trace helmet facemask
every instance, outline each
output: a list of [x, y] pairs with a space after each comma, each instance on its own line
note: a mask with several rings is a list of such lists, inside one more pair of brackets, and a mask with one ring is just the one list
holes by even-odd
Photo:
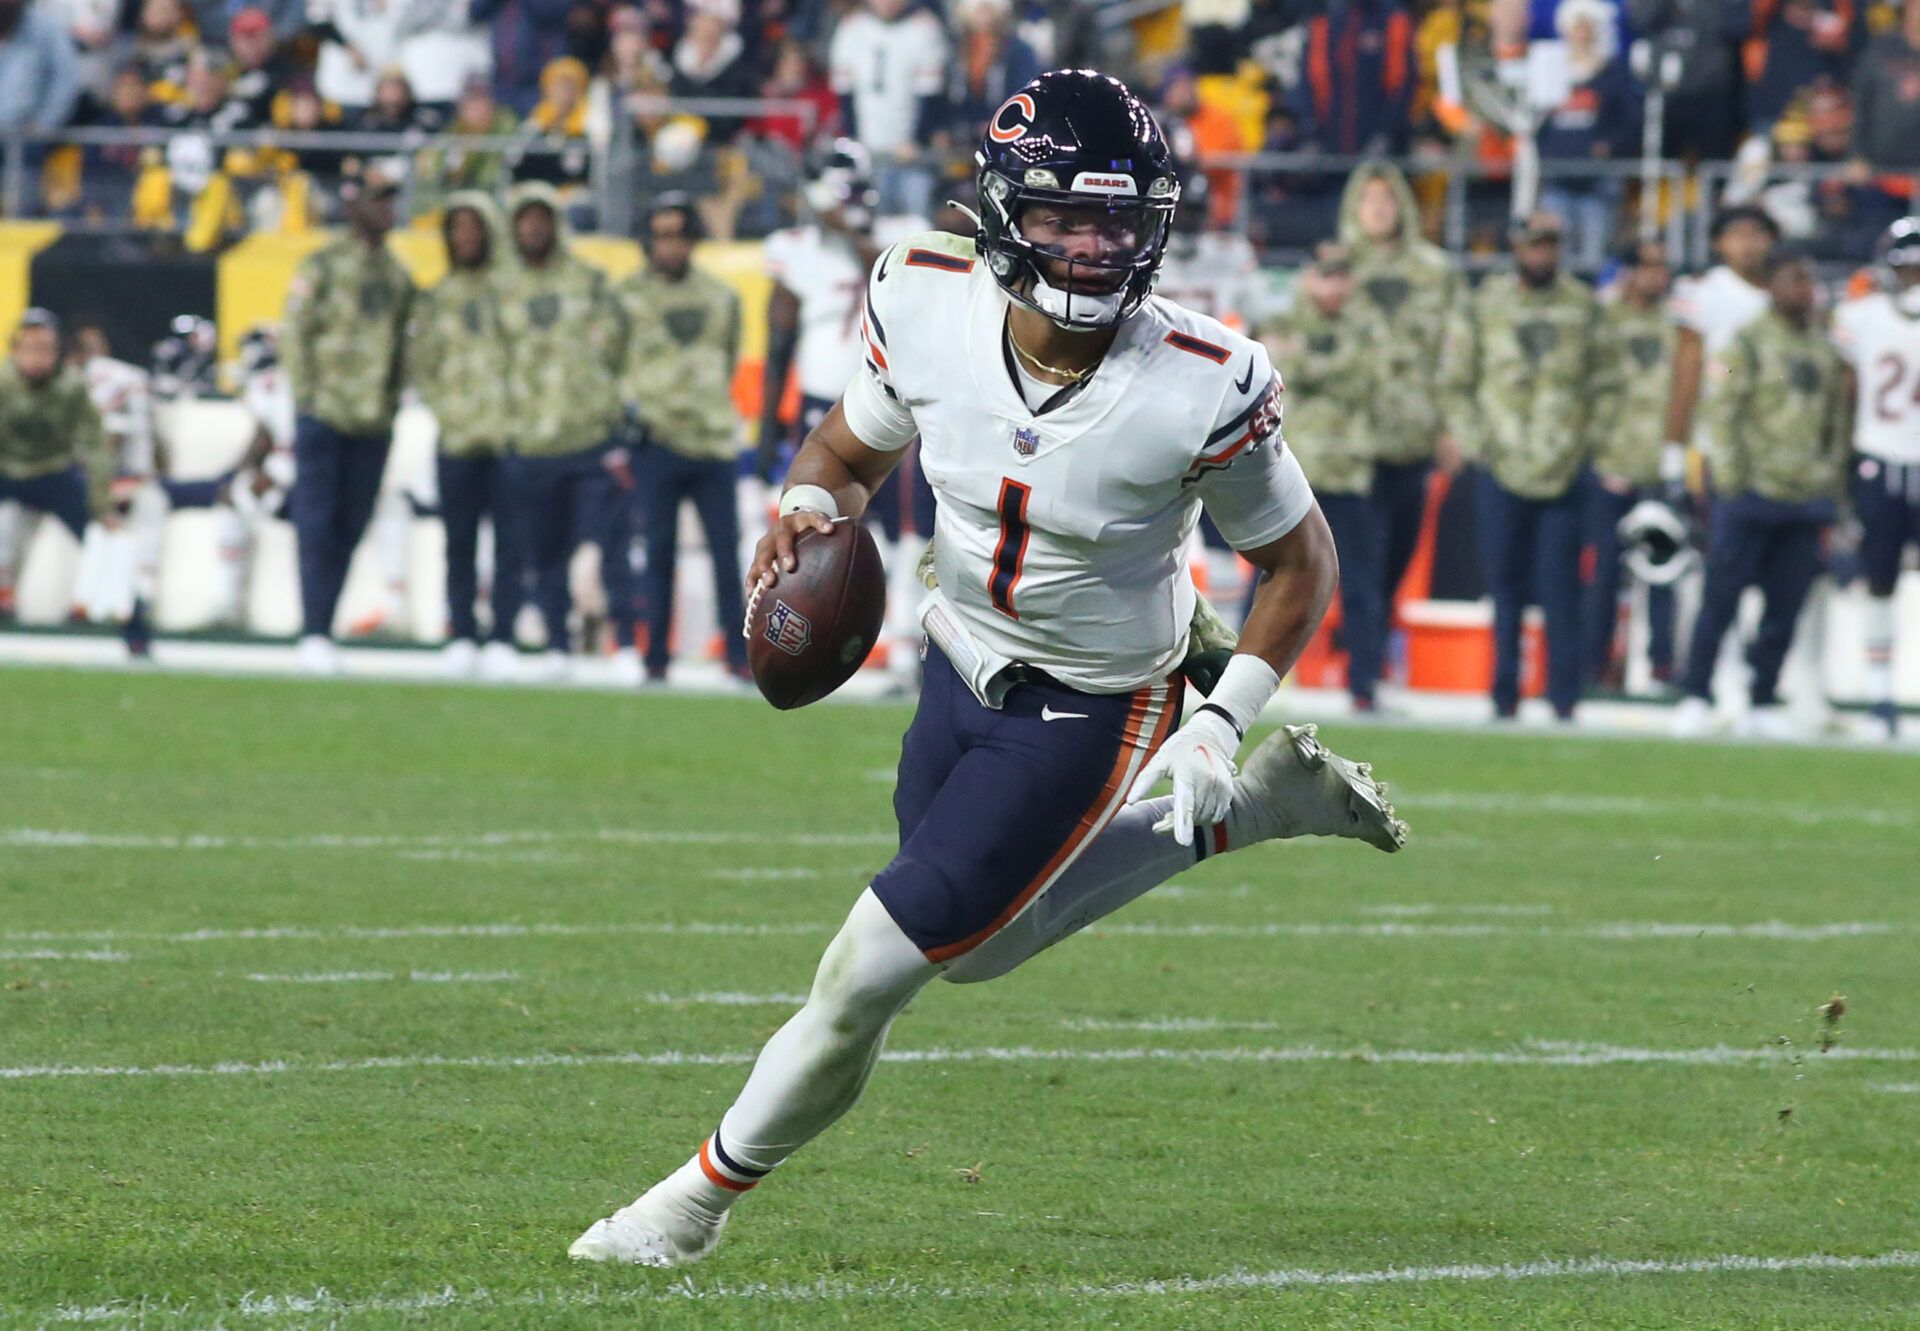
[[1063, 328], [1082, 330], [1109, 327], [1130, 316], [1151, 293], [1168, 240], [1179, 187], [1169, 179], [1151, 198], [1017, 184], [996, 170], [983, 169], [980, 176], [981, 248], [991, 272], [1013, 300], [1034, 310]]

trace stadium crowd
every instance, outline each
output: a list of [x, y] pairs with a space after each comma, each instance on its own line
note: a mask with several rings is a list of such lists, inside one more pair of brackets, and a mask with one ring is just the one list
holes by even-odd
[[[1300, 153], [1286, 170], [1211, 169], [1208, 208], [1216, 225], [1242, 221], [1256, 245], [1305, 244], [1330, 221], [1347, 164], [1317, 172], [1303, 161], [1388, 154], [1441, 167], [1471, 161], [1486, 202], [1481, 248], [1498, 249], [1499, 202], [1515, 156], [1512, 118], [1474, 89], [1526, 80], [1529, 44], [1555, 46], [1552, 103], [1532, 108], [1552, 208], [1569, 222], [1575, 264], [1591, 272], [1620, 234], [1635, 182], [1608, 167], [1640, 156], [1648, 81], [1664, 91], [1660, 154], [1673, 160], [1739, 162], [1737, 192], [1764, 199], [1785, 230], [1826, 257], [1852, 259], [1909, 204], [1920, 138], [1920, 0], [1755, 0], [1734, 4], [1644, 0], [1191, 0], [1159, 8], [1058, 0], [408, 0], [372, 6], [335, 0], [0, 0], [0, 130], [169, 130], [165, 141], [31, 145], [36, 208], [62, 218], [183, 227], [197, 204], [207, 234], [336, 212], [339, 167], [368, 149], [327, 147], [328, 134], [390, 134], [416, 174], [418, 210], [457, 190], [543, 178], [588, 222], [590, 161], [618, 141], [637, 146], [646, 182], [696, 192], [712, 234], [765, 234], [780, 222], [766, 182], [792, 183], [795, 156], [846, 135], [874, 156], [883, 211], [926, 214], [942, 181], [968, 178], [973, 127], [1040, 68], [1094, 63], [1152, 91], [1185, 156]], [[294, 147], [213, 145], [204, 131], [318, 134]], [[1419, 181], [1429, 225], [1440, 197]], [[482, 135], [487, 147], [444, 139]]]

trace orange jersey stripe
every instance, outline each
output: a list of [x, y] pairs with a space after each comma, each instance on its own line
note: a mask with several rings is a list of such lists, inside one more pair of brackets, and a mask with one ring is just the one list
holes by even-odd
[[933, 963], [951, 960], [975, 948], [1015, 918], [1037, 892], [1052, 882], [1073, 860], [1083, 845], [1107, 825], [1118, 811], [1135, 768], [1135, 757], [1140, 757], [1142, 766], [1171, 734], [1178, 709], [1176, 693], [1169, 689], [1156, 718], [1150, 718], [1157, 685], [1138, 690], [1129, 712], [1115, 764], [1101, 790], [1065, 842], [1038, 873], [989, 925], [963, 940], [924, 952]]

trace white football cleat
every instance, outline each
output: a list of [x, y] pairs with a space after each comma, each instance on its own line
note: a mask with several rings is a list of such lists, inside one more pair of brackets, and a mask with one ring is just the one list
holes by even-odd
[[1237, 782], [1230, 819], [1255, 840], [1315, 835], [1360, 839], [1390, 854], [1406, 844], [1409, 830], [1386, 799], [1386, 786], [1374, 780], [1369, 764], [1352, 762], [1335, 754], [1318, 741], [1316, 725], [1286, 726], [1257, 747], [1246, 759]]
[[621, 687], [638, 688], [646, 681], [646, 674], [638, 651], [630, 646], [615, 650], [610, 659], [612, 682]]
[[331, 639], [317, 634], [309, 634], [300, 638], [296, 650], [296, 663], [299, 670], [308, 675], [327, 676], [341, 673], [341, 663], [338, 651]]
[[509, 682], [518, 678], [520, 671], [520, 654], [514, 646], [504, 641], [495, 640], [489, 642], [481, 649], [479, 661], [481, 678], [493, 682]]
[[658, 1268], [688, 1266], [705, 1258], [719, 1242], [729, 1212], [711, 1221], [691, 1214], [661, 1195], [661, 1186], [657, 1186], [630, 1205], [593, 1224], [567, 1249], [570, 1259], [601, 1262], [619, 1262]]
[[1690, 695], [1685, 697], [1675, 706], [1670, 726], [1672, 736], [1681, 739], [1695, 739], [1708, 735], [1714, 727], [1715, 721], [1712, 703], [1707, 699]]
[[447, 677], [457, 679], [472, 678], [479, 666], [480, 650], [474, 642], [468, 639], [461, 638], [449, 641], [441, 650], [440, 654], [442, 670]]
[[536, 677], [539, 681], [549, 683], [559, 683], [567, 681], [571, 677], [573, 668], [572, 657], [568, 652], [555, 648], [551, 648], [541, 654], [537, 668]]
[[1747, 738], [1772, 741], [1784, 741], [1793, 740], [1801, 737], [1799, 728], [1784, 706], [1774, 705], [1753, 707], [1742, 719], [1738, 733]]

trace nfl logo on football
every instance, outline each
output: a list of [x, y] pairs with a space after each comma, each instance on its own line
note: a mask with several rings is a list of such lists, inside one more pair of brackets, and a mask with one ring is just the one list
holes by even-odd
[[800, 655], [811, 642], [811, 626], [808, 619], [794, 610], [783, 601], [777, 600], [769, 616], [764, 632], [767, 640], [780, 650], [794, 656]]
[[1015, 430], [1013, 437], [1013, 444], [1016, 454], [1023, 458], [1030, 458], [1035, 455], [1039, 442], [1037, 431], [1029, 428], [1020, 428]]

